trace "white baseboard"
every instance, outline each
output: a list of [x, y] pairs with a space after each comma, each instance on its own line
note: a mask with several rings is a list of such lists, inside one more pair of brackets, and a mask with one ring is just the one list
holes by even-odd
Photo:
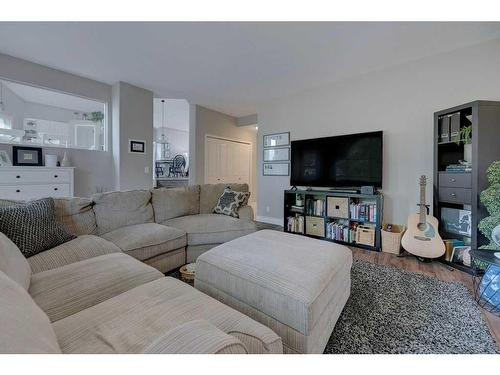
[[283, 224], [283, 219], [279, 218], [270, 217], [264, 216], [257, 216], [255, 221], [282, 226]]

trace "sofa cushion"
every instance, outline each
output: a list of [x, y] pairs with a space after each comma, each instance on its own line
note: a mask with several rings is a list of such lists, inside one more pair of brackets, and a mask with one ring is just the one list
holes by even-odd
[[192, 186], [177, 188], [168, 188], [152, 189], [152, 202], [156, 224], [172, 218], [188, 215], [194, 215], [199, 213], [200, 187], [199, 185], [192, 185]]
[[83, 235], [95, 234], [97, 229], [97, 225], [94, 212], [92, 208], [92, 201], [87, 198], [80, 198], [77, 197], [73, 198], [54, 198], [55, 208], [55, 217], [57, 222], [61, 223], [67, 232], [76, 236]]
[[238, 210], [244, 203], [244, 202], [248, 203], [250, 192], [242, 192], [236, 191], [226, 188], [223, 193], [219, 198], [213, 212], [217, 214], [221, 214], [233, 217], [239, 218]]
[[225, 188], [228, 187], [233, 190], [237, 191], [246, 192], [248, 191], [248, 184], [227, 183], [225, 184], [206, 184], [200, 185], [200, 214], [206, 214], [213, 213], [214, 208], [217, 204], [219, 198], [223, 193]]
[[27, 260], [33, 273], [36, 273], [60, 267], [87, 259], [106, 254], [117, 253], [121, 253], [121, 249], [112, 243], [100, 237], [92, 235], [82, 235], [70, 241], [51, 249], [28, 258]]
[[[83, 198], [75, 197], [73, 198], [54, 198], [55, 208], [55, 218], [57, 222], [61, 224], [67, 232], [76, 236], [87, 234], [94, 234], [97, 228], [96, 225], [95, 214], [92, 208], [93, 202], [88, 198]], [[26, 203], [26, 201], [18, 200], [10, 200], [0, 199], [0, 207]]]
[[134, 257], [140, 260], [148, 259], [186, 246], [186, 235], [185, 231], [176, 228], [168, 227], [154, 223], [148, 223], [144, 224], [140, 224], [123, 227], [104, 234], [102, 237], [118, 246], [121, 250]]
[[234, 310], [178, 280], [170, 277], [166, 277], [135, 288], [83, 311], [58, 321], [53, 324], [62, 351], [66, 353], [141, 353], [158, 338], [174, 328], [191, 321], [203, 319], [219, 329], [238, 338], [245, 346], [250, 353], [282, 353], [281, 339], [269, 328]]
[[94, 209], [97, 223], [98, 233], [100, 235], [121, 227], [138, 224], [153, 222], [153, 209], [150, 202], [151, 194], [148, 190], [132, 190], [130, 191], [122, 191], [94, 194], [91, 199], [95, 202]]
[[217, 214], [201, 214], [195, 215], [185, 216], [164, 221], [162, 224], [167, 226], [181, 229], [187, 232], [187, 245], [217, 244], [226, 242], [251, 233], [257, 230], [254, 222]]
[[18, 283], [27, 290], [29, 288], [32, 271], [26, 259], [15, 244], [6, 236], [0, 232], [0, 271], [5, 273], [10, 278]]
[[0, 272], [0, 294], [1, 298], [0, 309], [0, 353], [5, 354], [20, 354], [22, 353], [31, 354], [40, 353], [51, 354], [61, 353], [54, 331], [47, 316], [36, 304], [25, 289], [2, 272]]
[[220, 330], [208, 322], [200, 319], [187, 322], [176, 327], [168, 331], [157, 339], [142, 352], [146, 354], [244, 354], [248, 353], [242, 342], [235, 337], [228, 334]]
[[25, 257], [29, 257], [69, 241], [75, 237], [67, 232], [55, 219], [55, 206], [53, 198], [46, 198], [22, 204], [18, 204], [10, 206], [0, 207], [0, 230], [17, 245]]
[[90, 307], [133, 288], [164, 276], [161, 272], [136, 260], [128, 255], [120, 253], [96, 257], [33, 275], [29, 291], [34, 300], [47, 315], [52, 322], [56, 321]]

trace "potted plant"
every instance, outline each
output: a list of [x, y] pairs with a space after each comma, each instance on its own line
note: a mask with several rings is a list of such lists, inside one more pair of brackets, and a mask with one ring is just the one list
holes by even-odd
[[459, 140], [455, 143], [459, 144], [461, 142], [465, 143], [464, 144], [464, 160], [469, 163], [473, 162], [472, 161], [472, 124], [461, 128], [459, 132]]

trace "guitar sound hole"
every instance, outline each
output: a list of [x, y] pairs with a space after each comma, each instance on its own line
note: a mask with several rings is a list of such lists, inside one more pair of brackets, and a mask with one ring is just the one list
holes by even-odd
[[419, 223], [417, 226], [417, 228], [421, 231], [425, 231], [426, 229], [426, 224], [424, 223]]

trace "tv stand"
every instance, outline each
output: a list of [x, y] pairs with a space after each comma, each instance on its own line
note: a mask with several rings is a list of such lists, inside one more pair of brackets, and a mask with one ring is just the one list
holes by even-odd
[[332, 190], [314, 190], [310, 188], [303, 190], [296, 189], [284, 190], [284, 231], [351, 246], [359, 247], [364, 249], [377, 251], [381, 251], [381, 232], [383, 208], [383, 194], [363, 195], [352, 189]]

